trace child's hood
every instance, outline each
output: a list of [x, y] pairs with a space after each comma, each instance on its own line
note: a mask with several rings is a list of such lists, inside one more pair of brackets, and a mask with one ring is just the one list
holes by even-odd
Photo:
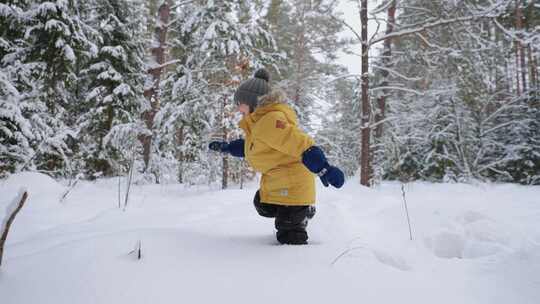
[[270, 112], [277, 111], [282, 112], [286, 117], [289, 123], [295, 125], [298, 123], [296, 114], [294, 110], [288, 105], [285, 98], [285, 94], [279, 89], [274, 89], [268, 94], [261, 97], [259, 105], [255, 110], [255, 111], [249, 115], [253, 122], [256, 122], [265, 115]]

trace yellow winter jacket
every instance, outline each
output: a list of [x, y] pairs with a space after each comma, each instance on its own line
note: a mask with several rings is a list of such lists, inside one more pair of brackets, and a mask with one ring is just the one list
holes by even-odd
[[302, 163], [302, 153], [314, 144], [313, 139], [299, 129], [296, 115], [293, 109], [285, 103], [265, 102], [252, 113], [245, 116], [238, 125], [245, 131], [245, 142], [244, 149], [246, 160], [255, 171], [262, 173], [260, 185], [260, 194], [262, 202], [281, 205], [309, 205], [315, 203], [315, 177]]

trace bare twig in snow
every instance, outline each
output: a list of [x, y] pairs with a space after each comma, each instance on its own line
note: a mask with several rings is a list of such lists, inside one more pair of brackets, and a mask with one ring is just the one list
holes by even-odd
[[407, 203], [406, 201], [405, 184], [403, 183], [402, 182], [401, 187], [402, 197], [403, 199], [408, 225], [410, 237], [410, 240], [413, 240], [411, 225], [410, 220]]
[[134, 249], [130, 252], [129, 251], [128, 255], [135, 254], [137, 255], [137, 258], [139, 261], [142, 257], [142, 241], [140, 240], [139, 239], [135, 245]]
[[362, 246], [357, 246], [349, 248], [343, 252], [338, 256], [335, 258], [331, 264], [333, 266], [343, 257], [350, 253], [351, 252], [355, 250], [362, 249], [368, 250], [368, 249]]
[[120, 210], [121, 208], [121, 177], [119, 174], [118, 179], [118, 206]]
[[63, 193], [60, 199], [60, 203], [63, 203], [67, 197], [70, 192], [74, 189], [77, 184], [79, 180], [79, 176], [77, 176], [72, 184], [71, 182], [70, 185], [67, 190]]
[[123, 210], [124, 211], [126, 210], [129, 198], [130, 189], [131, 187], [133, 174], [135, 159], [135, 153], [133, 153], [132, 158], [130, 163], [129, 172], [129, 177], [128, 177], [126, 193], [125, 198]]
[[4, 245], [6, 241], [9, 230], [15, 218], [18, 213], [22, 208], [28, 196], [28, 192], [24, 189], [21, 189], [18, 194], [12, 202], [6, 209], [6, 216], [0, 227], [0, 265], [1, 267], [4, 248]]

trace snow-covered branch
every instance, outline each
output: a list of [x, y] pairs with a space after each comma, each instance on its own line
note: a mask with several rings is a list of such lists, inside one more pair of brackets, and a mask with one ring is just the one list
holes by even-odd
[[389, 73], [394, 75], [407, 81], [418, 81], [422, 79], [423, 78], [412, 78], [402, 74], [397, 71], [396, 70], [385, 67], [372, 64], [371, 67], [375, 69], [383, 70], [389, 72]]
[[397, 31], [375, 38], [370, 41], [370, 45], [372, 45], [390, 38], [395, 38], [413, 34], [427, 30], [433, 28], [451, 24], [476, 20], [489, 18], [490, 20], [498, 16], [478, 15], [472, 15], [474, 16], [469, 16], [453, 18], [449, 19], [444, 19], [428, 22], [419, 26], [408, 28], [407, 27], [401, 28]]
[[415, 94], [418, 95], [425, 95], [425, 93], [420, 91], [408, 88], [403, 87], [389, 86], [377, 86], [379, 87], [371, 88], [370, 87], [370, 91], [390, 90], [395, 90], [402, 91]]

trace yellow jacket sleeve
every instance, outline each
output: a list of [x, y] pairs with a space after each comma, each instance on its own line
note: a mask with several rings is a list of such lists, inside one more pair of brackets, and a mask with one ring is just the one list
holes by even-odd
[[295, 157], [301, 157], [302, 153], [310, 147], [314, 145], [314, 140], [308, 135], [302, 131], [295, 125], [288, 122], [285, 115], [279, 111], [273, 111], [264, 115], [255, 125], [253, 131], [254, 138], [262, 141], [272, 148], [288, 155]]

